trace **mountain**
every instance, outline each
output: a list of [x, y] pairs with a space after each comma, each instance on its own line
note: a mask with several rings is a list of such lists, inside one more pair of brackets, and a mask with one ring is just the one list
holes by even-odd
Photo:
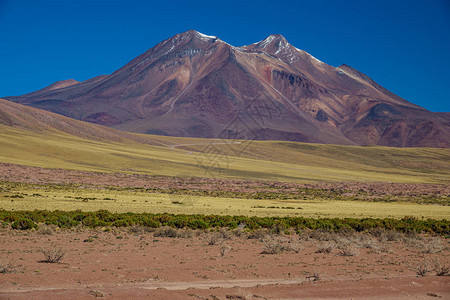
[[73, 118], [132, 132], [191, 137], [286, 140], [330, 144], [440, 147], [450, 147], [450, 113], [434, 113], [409, 102], [383, 88], [366, 75], [347, 65], [333, 67], [294, 47], [282, 35], [271, 35], [262, 41], [242, 47], [234, 47], [214, 36], [209, 36], [190, 30], [161, 42], [110, 75], [97, 77], [83, 82], [64, 81], [25, 95], [5, 98], [11, 101], [50, 111]]

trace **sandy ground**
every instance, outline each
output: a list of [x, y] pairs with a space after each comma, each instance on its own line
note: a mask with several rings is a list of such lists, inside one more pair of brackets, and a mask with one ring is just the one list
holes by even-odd
[[[235, 234], [223, 231], [221, 233], [178, 231], [179, 237], [174, 238], [159, 236], [153, 232], [143, 231], [139, 228], [108, 231], [80, 229], [69, 231], [58, 230], [45, 232], [45, 230], [22, 232], [3, 229], [0, 233], [0, 262], [11, 262], [10, 272], [0, 274], [0, 299], [88, 299], [96, 297], [112, 299], [236, 299], [417, 299], [450, 298], [450, 276], [436, 276], [435, 265], [450, 265], [449, 242], [443, 238], [421, 237], [395, 237], [396, 241], [388, 241], [382, 237], [378, 239], [368, 235], [358, 235], [345, 236], [314, 233], [269, 236], [261, 233], [250, 239], [247, 233]], [[66, 256], [58, 263], [44, 263], [42, 250], [62, 248]], [[423, 277], [417, 275], [418, 265], [426, 262], [430, 271]], [[285, 249], [275, 254], [265, 254], [272, 245], [282, 245]], [[331, 253], [317, 253], [318, 248], [332, 246]], [[350, 249], [353, 256], [342, 256], [345, 245]]]

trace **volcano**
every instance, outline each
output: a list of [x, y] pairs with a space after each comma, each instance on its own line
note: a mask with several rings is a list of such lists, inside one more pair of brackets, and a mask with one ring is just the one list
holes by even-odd
[[257, 43], [240, 47], [234, 47], [214, 36], [209, 36], [190, 30], [163, 41], [110, 75], [103, 75], [81, 82], [70, 80], [60, 81], [38, 91], [20, 96], [3, 97], [11, 101], [81, 120], [131, 132], [176, 136], [233, 139], [264, 140], [284, 140], [317, 143], [355, 145], [380, 145], [400, 147], [450, 147], [450, 114], [431, 112], [405, 100], [382, 87], [366, 75], [347, 65], [333, 67], [317, 59], [308, 53], [293, 46], [281, 35], [271, 35]]

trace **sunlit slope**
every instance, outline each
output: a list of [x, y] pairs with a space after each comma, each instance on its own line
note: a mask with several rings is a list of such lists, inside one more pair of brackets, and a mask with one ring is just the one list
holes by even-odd
[[[196, 146], [186, 146], [203, 152], [183, 149], [183, 147], [158, 146], [139, 143], [134, 141], [120, 142], [95, 141], [59, 132], [35, 132], [23, 129], [0, 125], [0, 162], [52, 168], [59, 168], [85, 170], [104, 172], [137, 172], [155, 175], [184, 176], [224, 177], [288, 181], [377, 181], [450, 183], [449, 149], [403, 149], [374, 147], [370, 148], [303, 144], [298, 143], [253, 141], [249, 146], [245, 143], [225, 145], [221, 144], [207, 144], [223, 142], [218, 140], [184, 139], [180, 142], [203, 144]], [[154, 137], [168, 144], [175, 144], [180, 141], [176, 138], [162, 137]], [[244, 149], [242, 153], [238, 152], [239, 146]]]
[[289, 181], [373, 181], [450, 183], [450, 149], [370, 147], [344, 146], [275, 141], [230, 141], [207, 139], [169, 137], [128, 133], [97, 125], [76, 120], [52, 113], [14, 103], [0, 99], [0, 162], [52, 168], [59, 168], [85, 170], [104, 172], [137, 172], [155, 175], [216, 177]]

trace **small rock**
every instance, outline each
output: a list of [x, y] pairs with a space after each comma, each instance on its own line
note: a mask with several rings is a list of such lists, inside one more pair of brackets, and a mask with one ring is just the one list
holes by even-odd
[[91, 293], [89, 294], [95, 297], [104, 297], [104, 293], [100, 291], [92, 290], [88, 293]]

